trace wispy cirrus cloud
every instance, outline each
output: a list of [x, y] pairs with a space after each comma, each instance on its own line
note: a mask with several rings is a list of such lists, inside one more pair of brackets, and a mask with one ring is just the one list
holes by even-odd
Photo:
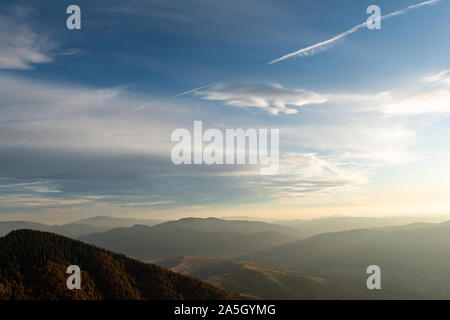
[[[152, 97], [135, 97], [122, 87], [98, 88], [64, 85], [46, 82], [29, 80], [24, 78], [7, 75], [0, 75], [0, 109], [2, 113], [0, 120], [0, 133], [2, 137], [0, 145], [32, 145], [38, 147], [62, 148], [72, 150], [77, 148], [99, 150], [136, 150], [159, 153], [169, 150], [171, 128], [180, 126], [180, 120], [184, 114], [182, 107], [171, 104], [171, 115], [163, 110], [170, 104], [166, 103], [152, 104]], [[131, 110], [148, 106], [148, 108], [136, 113], [130, 113]], [[153, 120], [156, 113], [159, 120]], [[183, 114], [177, 116], [173, 114]]]
[[395, 94], [381, 103], [379, 107], [382, 112], [386, 114], [397, 115], [412, 115], [427, 114], [450, 113], [450, 91], [445, 89], [427, 91], [415, 94]]
[[421, 82], [434, 83], [439, 83], [450, 84], [450, 68], [448, 68], [436, 74], [431, 74], [425, 77], [421, 80]]
[[192, 93], [204, 100], [221, 101], [228, 105], [243, 108], [251, 107], [258, 108], [265, 110], [272, 114], [278, 115], [279, 113], [292, 114], [296, 114], [299, 110], [287, 106], [299, 107], [310, 104], [319, 104], [327, 102], [327, 97], [315, 92], [302, 89], [288, 89], [276, 83], [255, 83], [247, 82], [237, 83], [217, 83], [212, 86], [194, 91]]
[[[267, 64], [272, 64], [294, 57], [300, 57], [312, 55], [322, 52], [333, 46], [335, 42], [341, 40], [346, 37], [358, 31], [366, 26], [368, 22], [364, 22], [346, 31], [335, 36], [329, 39], [287, 54], [279, 58], [272, 60]], [[419, 8], [426, 6], [433, 5], [441, 0], [429, 0], [413, 5], [409, 6], [403, 9], [395, 11], [386, 15], [382, 16], [381, 19], [387, 19], [396, 16], [404, 14], [411, 10]]]
[[354, 164], [349, 166], [347, 162], [340, 159], [321, 156], [314, 153], [289, 153], [281, 156], [280, 163], [281, 165], [279, 174], [269, 180], [264, 181], [264, 187], [271, 191], [271, 195], [278, 201], [293, 199], [307, 195], [350, 190], [354, 191], [358, 189], [363, 185], [369, 182], [368, 175], [368, 171]]
[[[382, 113], [398, 116], [406, 116], [432, 114], [446, 114], [450, 113], [450, 91], [446, 85], [450, 84], [450, 68], [447, 68], [438, 73], [429, 75], [419, 80], [423, 85], [419, 92], [388, 92], [383, 95], [378, 96], [377, 102], [378, 104], [378, 108]], [[432, 85], [431, 88], [426, 85]]]
[[31, 9], [19, 7], [15, 7], [7, 13], [0, 14], [0, 69], [7, 69], [24, 70], [33, 69], [35, 65], [40, 64], [53, 62], [54, 58], [58, 56], [70, 56], [82, 54], [84, 51], [77, 48], [62, 48], [60, 44], [48, 35], [42, 32], [36, 31], [30, 23]]
[[52, 61], [51, 53], [57, 46], [45, 36], [35, 32], [26, 24], [27, 11], [20, 8], [16, 8], [11, 15], [0, 15], [0, 69], [31, 69], [34, 64], [47, 63]]

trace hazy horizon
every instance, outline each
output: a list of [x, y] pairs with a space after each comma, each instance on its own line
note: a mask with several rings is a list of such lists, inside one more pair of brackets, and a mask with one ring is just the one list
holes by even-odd
[[450, 221], [450, 215], [434, 214], [436, 215], [430, 214], [426, 215], [418, 215], [378, 216], [334, 215], [330, 215], [306, 217], [296, 217], [280, 219], [275, 218], [269, 218], [253, 216], [236, 216], [232, 215], [228, 216], [216, 216], [212, 215], [196, 216], [192, 215], [168, 217], [163, 218], [159, 217], [137, 216], [120, 216], [96, 215], [80, 217], [76, 219], [54, 220], [46, 220], [41, 218], [43, 217], [36, 216], [37, 219], [30, 219], [30, 216], [26, 216], [27, 219], [21, 219], [17, 216], [12, 219], [1, 219], [0, 223], [4, 222], [19, 221], [33, 222], [51, 225], [59, 225], [97, 218], [106, 218], [147, 220], [152, 221], [179, 221], [179, 220], [192, 218], [197, 219], [207, 219], [209, 218], [222, 220], [241, 221], [257, 221], [271, 223], [277, 223], [295, 221], [310, 221], [323, 219], [342, 218], [353, 218], [357, 219], [361, 218], [386, 219], [410, 219], [419, 222], [431, 222], [436, 223]]

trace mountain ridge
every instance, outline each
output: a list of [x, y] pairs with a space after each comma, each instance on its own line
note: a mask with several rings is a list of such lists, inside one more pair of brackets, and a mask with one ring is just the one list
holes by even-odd
[[294, 238], [274, 232], [268, 231], [249, 233], [244, 233], [217, 231], [198, 231], [180, 227], [172, 224], [163, 226], [159, 225], [151, 227], [139, 225], [136, 225], [130, 228], [117, 228], [101, 233], [92, 234], [78, 238], [83, 241], [101, 247], [125, 254], [144, 260], [149, 260], [157, 258], [167, 258], [188, 255], [198, 256], [205, 255], [213, 255], [227, 257], [249, 253], [257, 250], [292, 241]]

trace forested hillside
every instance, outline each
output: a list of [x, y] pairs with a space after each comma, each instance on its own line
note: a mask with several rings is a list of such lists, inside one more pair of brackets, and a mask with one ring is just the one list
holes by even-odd
[[[234, 296], [226, 291], [190, 277], [178, 274], [157, 266], [140, 262], [78, 241], [51, 233], [28, 230], [18, 230], [10, 233], [0, 239], [0, 297], [4, 299], [232, 299]], [[68, 290], [66, 284], [67, 277], [66, 270], [69, 265], [78, 265], [81, 270], [82, 285], [80, 290]]]

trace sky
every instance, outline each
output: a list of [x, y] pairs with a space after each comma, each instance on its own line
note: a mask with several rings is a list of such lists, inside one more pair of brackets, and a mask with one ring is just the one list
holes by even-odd
[[[275, 219], [313, 218], [334, 215], [372, 216], [445, 215], [450, 214], [450, 37], [450, 1], [446, 0], [357, 0], [272, 1], [263, 0], [103, 1], [59, 1], [3, 0], [0, 9], [0, 220], [26, 220], [59, 223], [100, 215], [171, 219], [189, 216], [203, 217], [248, 216]], [[179, 127], [192, 131], [194, 120], [203, 120], [203, 127], [224, 130], [230, 128], [275, 128], [280, 130], [280, 167], [277, 175], [261, 176], [257, 167], [250, 165], [174, 165], [171, 160], [171, 133]], [[81, 7], [81, 30], [68, 30], [66, 8], [73, 3]], [[370, 15], [365, 10], [374, 3], [381, 8], [382, 29], [369, 30], [364, 24]]]

